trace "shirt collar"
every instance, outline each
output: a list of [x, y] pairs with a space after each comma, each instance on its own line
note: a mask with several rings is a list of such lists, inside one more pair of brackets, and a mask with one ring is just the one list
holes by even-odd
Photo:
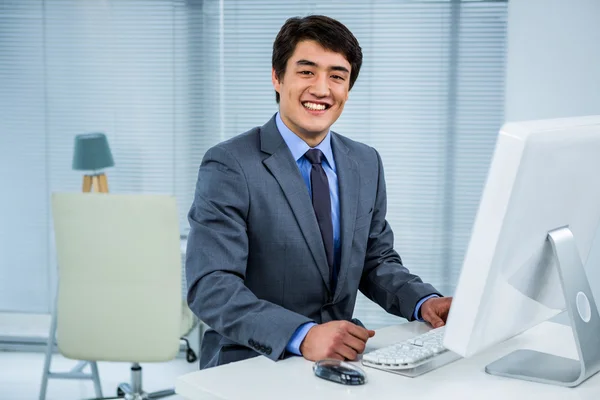
[[[310, 146], [288, 128], [281, 119], [279, 112], [276, 115], [276, 124], [279, 131], [285, 142], [293, 155], [295, 161], [298, 161], [310, 148]], [[329, 131], [323, 141], [314, 147], [322, 151], [330, 168], [334, 169], [334, 161], [331, 143], [331, 131]]]

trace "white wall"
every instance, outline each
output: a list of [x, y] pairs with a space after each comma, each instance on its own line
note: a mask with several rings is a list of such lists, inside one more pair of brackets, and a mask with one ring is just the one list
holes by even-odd
[[511, 121], [529, 119], [553, 118], [585, 115], [600, 114], [600, 0], [509, 0], [508, 43], [505, 109], [506, 119]]
[[[510, 121], [533, 119], [553, 118], [600, 114], [600, 0], [510, 0], [508, 14], [508, 43], [505, 106], [505, 120]], [[600, 231], [596, 237], [586, 268], [596, 301], [600, 304]]]

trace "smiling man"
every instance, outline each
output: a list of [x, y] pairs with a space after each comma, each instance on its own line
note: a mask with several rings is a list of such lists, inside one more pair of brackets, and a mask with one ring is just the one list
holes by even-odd
[[280, 110], [267, 123], [212, 148], [206, 153], [200, 167], [195, 196], [189, 215], [190, 227], [186, 264], [189, 306], [209, 326], [202, 343], [200, 369], [261, 355], [276, 361], [288, 355], [300, 355], [310, 360], [329, 358], [353, 360], [364, 351], [367, 340], [375, 334], [352, 317], [358, 289], [388, 312], [411, 320], [422, 319], [437, 327], [444, 324], [452, 302], [405, 268], [393, 247], [393, 233], [386, 220], [386, 192], [382, 162], [376, 150], [331, 131], [330, 127], [340, 116], [362, 65], [362, 52], [357, 40], [343, 24], [324, 15], [288, 19], [273, 44], [272, 80]]

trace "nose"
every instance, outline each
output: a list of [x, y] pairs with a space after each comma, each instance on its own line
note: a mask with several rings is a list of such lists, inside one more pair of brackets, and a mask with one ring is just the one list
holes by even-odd
[[313, 95], [317, 97], [325, 97], [329, 95], [329, 87], [326, 74], [319, 74], [315, 79], [314, 84], [310, 88], [309, 92]]

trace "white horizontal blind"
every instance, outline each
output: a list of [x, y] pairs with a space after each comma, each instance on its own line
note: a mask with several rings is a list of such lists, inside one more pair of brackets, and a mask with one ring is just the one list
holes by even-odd
[[[180, 195], [180, 208], [189, 208], [194, 187], [189, 185], [189, 175], [195, 172], [188, 149], [191, 136], [190, 124], [194, 121], [189, 114], [190, 104], [187, 87], [192, 84], [187, 65], [187, 14], [183, 1], [159, 0], [94, 1], [84, 2], [73, 0], [47, 0], [45, 18], [46, 83], [49, 99], [47, 107], [47, 124], [50, 190], [81, 190], [81, 172], [71, 170], [74, 135], [79, 133], [99, 131], [107, 134], [115, 161], [115, 168], [107, 170], [110, 191], [115, 193], [136, 192]], [[182, 211], [181, 228], [188, 226]]]
[[487, 174], [498, 132], [504, 120], [504, 102], [507, 4], [502, 2], [477, 2], [473, 1], [461, 4], [458, 25], [456, 97], [454, 103], [455, 113], [453, 137], [454, 145], [452, 153], [449, 159], [453, 173], [448, 177], [452, 194], [451, 213], [447, 218], [451, 230], [446, 242], [449, 265], [447, 272], [447, 279], [450, 284], [448, 291], [452, 295], [467, 248], [475, 216]]
[[5, 1], [0, 4], [0, 311], [7, 310], [33, 311], [44, 310], [47, 305], [48, 283], [48, 224], [46, 158], [44, 60], [43, 42], [44, 38], [43, 20], [43, 5], [41, 1], [16, 1], [9, 4]]
[[[364, 66], [341, 119], [333, 126], [336, 131], [378, 148], [385, 164], [388, 193], [388, 219], [395, 233], [395, 244], [406, 266], [445, 293], [451, 294], [462, 259], [496, 135], [502, 119], [506, 2], [493, 1], [334, 1], [150, 0], [90, 1], [60, 0], [4, 1], [0, 9], [0, 180], [3, 188], [0, 200], [0, 309], [46, 311], [54, 268], [48, 195], [52, 191], [81, 189], [81, 174], [70, 169], [74, 134], [99, 130], [107, 133], [117, 166], [107, 171], [111, 191], [172, 193], [178, 195], [183, 233], [187, 230], [186, 214], [192, 199], [197, 170], [202, 156], [210, 146], [266, 121], [277, 109], [271, 84], [271, 47], [277, 32], [287, 17], [315, 13], [330, 15], [346, 24], [358, 38], [364, 51]], [[397, 322], [363, 297], [358, 298], [356, 315], [372, 328]]]
[[0, 159], [3, 188], [8, 189], [7, 181], [15, 183], [10, 190], [4, 190], [0, 203], [1, 214], [0, 237], [3, 248], [0, 257], [1, 284], [9, 291], [0, 290], [0, 309], [43, 312], [48, 310], [49, 300], [55, 281], [55, 259], [49, 203], [49, 193], [56, 191], [81, 191], [82, 173], [71, 169], [75, 135], [88, 132], [106, 132], [116, 165], [106, 171], [110, 190], [114, 193], [161, 193], [177, 195], [182, 233], [188, 230], [186, 215], [191, 203], [201, 153], [194, 153], [198, 124], [202, 111], [197, 100], [200, 86], [197, 74], [190, 70], [193, 65], [189, 49], [198, 39], [201, 26], [190, 25], [202, 11], [195, 3], [182, 0], [106, 0], [84, 1], [71, 0], [21, 1], [4, 1], [0, 13], [0, 77], [3, 89], [0, 93], [0, 148], [9, 155]]
[[[204, 2], [205, 45], [211, 55], [205, 66], [205, 84], [212, 95], [203, 108], [209, 111], [202, 131], [217, 132], [214, 142], [231, 137], [265, 122], [277, 111], [270, 75], [272, 44], [278, 31], [288, 17], [322, 13], [345, 23], [359, 40], [364, 54], [363, 68], [342, 116], [333, 129], [354, 139], [370, 144], [380, 151], [386, 170], [388, 197], [388, 220], [395, 233], [395, 245], [406, 266], [445, 293], [452, 294], [499, 124], [502, 119], [503, 64], [506, 2], [397, 1], [272, 1], [215, 0]], [[357, 302], [355, 315], [372, 328], [400, 322], [361, 295]], [[453, 31], [453, 21], [462, 24]]]

